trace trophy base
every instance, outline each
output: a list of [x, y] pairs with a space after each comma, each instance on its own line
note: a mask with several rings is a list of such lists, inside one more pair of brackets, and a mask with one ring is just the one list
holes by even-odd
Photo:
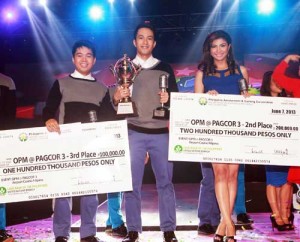
[[117, 118], [135, 117], [137, 117], [138, 116], [137, 109], [134, 102], [122, 102], [118, 104], [117, 113]]
[[169, 110], [167, 108], [163, 107], [159, 107], [154, 110], [153, 111], [153, 119], [157, 119], [168, 120], [169, 118]]

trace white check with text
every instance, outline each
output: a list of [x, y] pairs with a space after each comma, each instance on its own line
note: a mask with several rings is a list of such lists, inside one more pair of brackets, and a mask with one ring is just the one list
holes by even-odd
[[285, 165], [300, 166], [300, 99], [294, 98], [281, 98], [254, 96], [246, 98], [240, 95], [215, 95], [188, 93], [171, 93], [170, 126], [169, 159], [175, 161], [215, 162], [222, 163], [233, 163], [263, 165]]
[[127, 127], [127, 121], [112, 121], [110, 122], [100, 122], [83, 124], [79, 123], [61, 125], [61, 134], [48, 132], [45, 127], [0, 131], [0, 151], [0, 203], [4, 203], [22, 201], [74, 196], [132, 190], [132, 185]]

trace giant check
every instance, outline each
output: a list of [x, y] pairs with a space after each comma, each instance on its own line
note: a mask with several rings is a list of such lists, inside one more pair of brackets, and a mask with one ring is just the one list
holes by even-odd
[[206, 94], [184, 93], [171, 93], [170, 131], [169, 152], [169, 159], [175, 161], [217, 162], [224, 163], [231, 163], [273, 165], [287, 165], [300, 166], [300, 99], [294, 98], [285, 98], [263, 97], [253, 96], [246, 98], [240, 95], [220, 95], [214, 96]]
[[82, 124], [78, 123], [72, 124], [61, 125], [61, 134], [48, 132], [45, 127], [13, 130], [5, 131], [0, 131], [0, 203], [53, 198], [122, 191], [132, 190], [132, 185], [129, 150], [127, 127], [127, 121], [114, 121], [110, 122], [105, 122]]

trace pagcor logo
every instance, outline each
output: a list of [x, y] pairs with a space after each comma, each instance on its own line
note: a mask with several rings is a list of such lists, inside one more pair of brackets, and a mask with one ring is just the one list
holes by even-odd
[[19, 139], [22, 143], [23, 142], [27, 141], [28, 137], [26, 133], [22, 133], [19, 135]]
[[206, 105], [207, 103], [207, 99], [204, 97], [200, 97], [199, 100], [199, 104], [202, 105]]
[[6, 195], [6, 193], [7, 191], [5, 187], [0, 187], [0, 196], [2, 196]]
[[180, 145], [176, 145], [174, 148], [175, 153], [181, 153], [183, 151], [183, 147]]

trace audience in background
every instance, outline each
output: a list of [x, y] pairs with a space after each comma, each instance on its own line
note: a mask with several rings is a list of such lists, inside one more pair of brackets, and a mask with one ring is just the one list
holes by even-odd
[[[269, 165], [265, 166], [266, 172], [266, 194], [268, 202], [272, 211], [270, 218], [272, 225], [273, 231], [275, 227], [279, 231], [294, 230], [293, 222], [294, 218], [291, 208], [292, 200], [293, 188], [292, 184], [287, 181], [289, 166], [281, 166]], [[264, 74], [261, 87], [260, 92], [262, 96], [281, 97], [287, 97], [285, 90], [280, 87], [277, 83], [277, 80], [272, 77], [273, 72], [269, 71]]]
[[[9, 77], [5, 75], [0, 73], [0, 130], [4, 130], [11, 129], [15, 128], [16, 110], [16, 89], [14, 81]], [[0, 242], [10, 242], [14, 241], [13, 236], [7, 233], [6, 228], [6, 209], [5, 204], [0, 204]]]

